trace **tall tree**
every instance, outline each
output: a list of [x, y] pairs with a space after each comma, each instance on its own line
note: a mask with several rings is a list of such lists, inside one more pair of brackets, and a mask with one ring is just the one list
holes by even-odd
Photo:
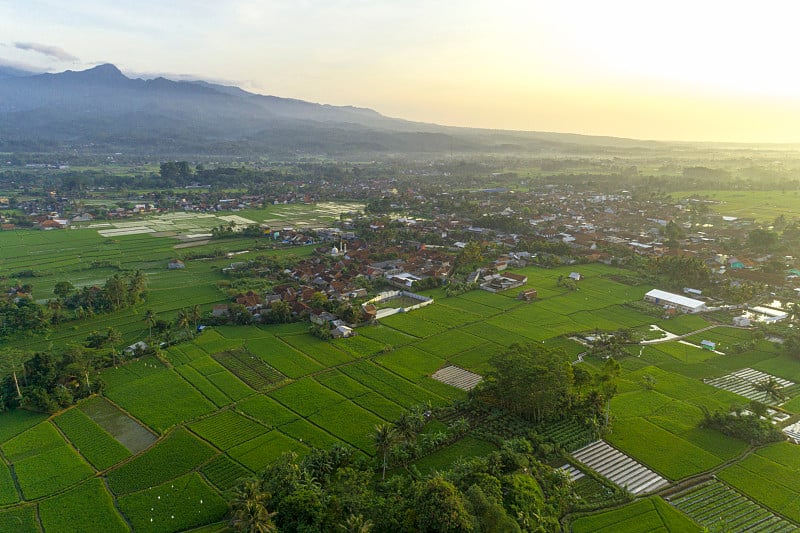
[[156, 315], [152, 309], [146, 309], [144, 316], [144, 321], [147, 326], [149, 331], [148, 338], [152, 340], [152, 329], [154, 325], [155, 327], [156, 321]]
[[269, 533], [277, 531], [277, 528], [272, 520], [275, 514], [268, 511], [266, 504], [270, 499], [270, 495], [262, 490], [260, 483], [256, 480], [248, 479], [239, 485], [232, 494], [231, 505], [231, 525], [237, 532], [260, 533]]
[[388, 455], [391, 448], [396, 441], [397, 434], [394, 428], [389, 424], [383, 424], [375, 426], [374, 441], [378, 453], [382, 458], [382, 479], [384, 479], [386, 471], [388, 459]]
[[752, 384], [753, 388], [758, 391], [764, 393], [764, 404], [770, 401], [779, 402], [786, 398], [782, 391], [782, 387], [773, 376]]

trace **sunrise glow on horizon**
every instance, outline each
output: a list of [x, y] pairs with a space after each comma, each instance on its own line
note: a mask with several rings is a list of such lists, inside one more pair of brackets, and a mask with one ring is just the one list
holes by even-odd
[[794, 66], [794, 31], [800, 7], [790, 1], [755, 4], [681, 1], [661, 4], [627, 1], [596, 2], [452, 1], [447, 2], [339, 0], [192, 2], [181, 0], [165, 4], [148, 0], [110, 4], [99, 0], [0, 2], [4, 30], [0, 48], [0, 64], [35, 71], [81, 70], [105, 62], [113, 63], [129, 76], [185, 77], [237, 85], [254, 92], [330, 104], [367, 107], [389, 116], [443, 125], [604, 135], [645, 139], [736, 142], [800, 142], [800, 73]]

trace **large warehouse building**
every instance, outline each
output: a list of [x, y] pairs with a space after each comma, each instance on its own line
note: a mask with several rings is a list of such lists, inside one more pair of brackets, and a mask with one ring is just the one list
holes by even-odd
[[709, 310], [703, 301], [676, 294], [656, 289], [654, 289], [645, 294], [644, 298], [645, 300], [667, 308], [673, 308], [685, 313], [696, 313]]

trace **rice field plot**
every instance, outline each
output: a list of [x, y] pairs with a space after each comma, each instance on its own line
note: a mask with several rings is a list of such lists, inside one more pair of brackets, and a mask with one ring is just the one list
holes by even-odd
[[597, 440], [571, 453], [573, 458], [592, 469], [612, 482], [624, 488], [629, 492], [636, 495], [652, 492], [667, 485], [668, 481], [658, 474], [602, 440]]
[[221, 520], [229, 510], [226, 501], [195, 472], [171, 481], [131, 494], [118, 498], [118, 507], [130, 522], [133, 529], [138, 532], [169, 533], [182, 531]]
[[423, 309], [405, 313], [400, 313], [380, 319], [380, 322], [385, 325], [398, 330], [402, 332], [416, 337], [423, 338], [431, 336], [446, 330], [446, 327], [432, 321], [421, 319], [417, 314]]
[[363, 408], [375, 414], [382, 419], [390, 421], [397, 420], [406, 409], [394, 402], [373, 391], [370, 391], [362, 395], [352, 398], [353, 402]]
[[639, 312], [623, 305], [618, 304], [602, 308], [602, 313], [605, 318], [617, 324], [616, 329], [621, 327], [632, 328], [653, 323], [653, 317]]
[[467, 436], [449, 445], [437, 450], [431, 454], [417, 460], [413, 463], [423, 475], [427, 474], [431, 474], [435, 471], [442, 471], [452, 467], [453, 464], [460, 459], [469, 459], [475, 457], [483, 457], [496, 450], [496, 446], [489, 442], [471, 436]]
[[624, 376], [624, 379], [640, 383], [646, 373], [655, 379], [654, 390], [676, 399], [699, 407], [706, 406], [711, 410], [728, 408], [732, 404], [742, 400], [731, 392], [715, 388], [696, 379], [692, 379], [677, 373], [664, 370], [654, 366], [648, 366]]
[[457, 354], [474, 348], [485, 343], [485, 340], [461, 330], [451, 330], [429, 337], [416, 343], [414, 347], [424, 350], [441, 359], [445, 359]]
[[32, 412], [20, 409], [0, 413], [0, 443], [4, 442], [25, 431], [47, 419], [47, 415]]
[[649, 498], [631, 503], [623, 507], [582, 517], [571, 523], [571, 531], [575, 533], [644, 533], [656, 531], [661, 532], [699, 532], [703, 529], [679, 511], [671, 507], [660, 498], [654, 496]]
[[498, 353], [505, 351], [503, 347], [491, 342], [486, 342], [478, 346], [447, 358], [449, 362], [455, 365], [480, 374], [485, 374], [490, 371], [492, 367], [488, 362], [491, 357]]
[[503, 347], [507, 347], [514, 343], [527, 341], [527, 338], [522, 338], [517, 334], [507, 329], [496, 323], [489, 324], [487, 320], [479, 323], [472, 324], [459, 329], [461, 331], [467, 332], [473, 335], [495, 343]]
[[107, 479], [110, 489], [116, 494], [126, 494], [154, 486], [192, 471], [214, 456], [216, 452], [213, 448], [193, 435], [184, 428], [178, 428], [167, 436], [146, 452], [121, 466], [108, 472]]
[[414, 316], [424, 320], [436, 323], [445, 328], [451, 328], [460, 326], [480, 320], [482, 317], [463, 310], [458, 310], [443, 306], [439, 306], [435, 304], [413, 311]]
[[227, 369], [210, 356], [194, 360], [190, 365], [203, 375], [205, 378], [230, 398], [235, 401], [241, 400], [254, 393], [254, 389], [251, 388]]
[[364, 395], [373, 391], [369, 387], [349, 377], [336, 369], [332, 369], [315, 376], [315, 380], [321, 384], [349, 399]]
[[784, 378], [800, 384], [800, 361], [797, 359], [785, 353], [775, 353], [770, 350], [766, 350], [759, 345], [759, 351], [772, 355], [752, 365], [750, 367], [772, 375], [779, 375]]
[[691, 345], [684, 342], [676, 341], [670, 341], [668, 342], [660, 343], [646, 346], [646, 349], [651, 349], [665, 354], [679, 361], [689, 364], [693, 364], [717, 357], [717, 354], [709, 350], [702, 349], [699, 345]]
[[222, 352], [211, 355], [214, 359], [248, 385], [254, 389], [260, 391], [275, 385], [285, 380], [285, 376], [259, 358], [243, 349], [239, 350]]
[[102, 397], [94, 397], [80, 403], [77, 408], [79, 409], [124, 446], [134, 454], [146, 449], [156, 441], [157, 437], [143, 426]]
[[359, 336], [369, 338], [379, 343], [383, 346], [398, 347], [407, 345], [417, 340], [418, 338], [385, 325], [379, 324], [358, 328]]
[[248, 477], [252, 475], [250, 471], [231, 459], [226, 454], [221, 454], [200, 469], [201, 473], [216, 487], [221, 491], [225, 491], [234, 487], [240, 479]]
[[50, 422], [43, 422], [38, 425], [18, 435], [0, 446], [4, 455], [12, 465], [24, 497], [27, 500], [38, 498], [55, 493], [92, 476], [94, 471], [66, 442]]
[[187, 426], [195, 433], [219, 449], [224, 451], [267, 432], [268, 428], [231, 410], [224, 410], [206, 418], [191, 423]]
[[250, 353], [254, 354], [271, 366], [290, 378], [296, 379], [324, 368], [320, 363], [292, 347], [277, 337], [270, 336], [246, 341], [245, 347]]
[[355, 358], [360, 358], [365, 357], [379, 353], [384, 350], [385, 345], [364, 336], [359, 335], [352, 337], [332, 340], [332, 344], [339, 349], [348, 353]]
[[338, 349], [332, 343], [319, 339], [307, 333], [305, 334], [300, 334], [281, 336], [279, 338], [291, 346], [318, 362], [324, 367], [329, 367], [349, 362], [354, 359], [350, 354]]
[[462, 312], [466, 312], [479, 317], [486, 318], [497, 314], [501, 311], [496, 308], [458, 297], [447, 297], [445, 298], [440, 298], [436, 300], [436, 305], [442, 307]]
[[206, 398], [218, 407], [223, 407], [230, 404], [233, 400], [222, 391], [218, 387], [212, 383], [203, 375], [190, 365], [185, 365], [175, 368], [175, 371], [185, 379], [201, 393]]
[[18, 502], [20, 498], [13, 480], [10, 469], [4, 462], [0, 461], [0, 506], [11, 504]]
[[[294, 439], [305, 446], [326, 449], [330, 448], [333, 444], [342, 443], [339, 439], [327, 432], [304, 419], [298, 419], [280, 427], [280, 431], [284, 434]], [[295, 450], [301, 453], [301, 451]]]
[[0, 510], [0, 531], [17, 532], [36, 532], [41, 531], [37, 514], [38, 505], [31, 505], [21, 506]]
[[682, 314], [665, 320], [657, 320], [653, 322], [665, 330], [678, 335], [684, 335], [711, 325], [702, 316], [695, 314]]
[[245, 339], [235, 339], [222, 338], [204, 344], [200, 346], [204, 351], [210, 355], [221, 352], [228, 351], [236, 351], [242, 349], [245, 343]]
[[207, 352], [209, 352], [204, 348], [210, 344], [226, 341], [231, 339], [227, 339], [220, 334], [215, 328], [206, 328], [201, 334], [193, 338], [191, 344], [200, 348]]
[[795, 445], [783, 441], [757, 451], [740, 462], [721, 471], [717, 476], [753, 499], [788, 518], [800, 523], [800, 508], [797, 504], [800, 493], [800, 482], [796, 474], [800, 459], [800, 452]]
[[376, 363], [412, 381], [418, 381], [423, 377], [431, 374], [444, 365], [444, 359], [441, 358], [419, 349], [415, 346], [408, 346], [396, 350], [391, 353], [376, 357], [372, 360]]
[[373, 454], [374, 444], [373, 434], [376, 426], [384, 422], [381, 418], [351, 402], [342, 402], [332, 409], [311, 416], [307, 419], [343, 441], [369, 454]]
[[485, 324], [505, 330], [510, 332], [512, 342], [529, 342], [534, 341], [538, 342], [552, 337], [559, 336], [567, 332], [574, 331], [579, 328], [566, 317], [559, 315], [553, 315], [546, 319], [542, 317], [535, 323], [529, 322], [523, 318], [516, 316], [500, 316], [491, 318], [485, 321]]
[[440, 405], [447, 403], [444, 399], [395, 374], [381, 368], [370, 362], [364, 361], [340, 368], [343, 373], [369, 387], [383, 396], [407, 408], [425, 403], [430, 400], [433, 404]]
[[507, 297], [497, 294], [482, 290], [473, 290], [458, 296], [457, 298], [465, 300], [469, 302], [473, 302], [492, 308], [502, 311], [508, 310], [518, 306], [523, 305], [522, 301]]
[[66, 411], [54, 418], [53, 422], [57, 425], [83, 457], [98, 470], [104, 470], [130, 456], [132, 453], [79, 409], [75, 408]]
[[297, 419], [299, 415], [279, 403], [271, 398], [260, 394], [256, 394], [236, 404], [237, 410], [257, 419], [267, 427], [272, 428], [277, 427]]
[[420, 387], [436, 395], [447, 400], [447, 403], [452, 403], [458, 401], [466, 400], [468, 392], [462, 389], [442, 382], [431, 377], [425, 377], [417, 383]]
[[581, 311], [568, 315], [569, 319], [577, 325], [580, 331], [600, 330], [605, 331], [614, 331], [622, 327], [614, 318], [607, 316], [604, 309], [592, 311]]
[[269, 396], [300, 415], [306, 417], [319, 412], [325, 411], [346, 400], [344, 397], [323, 386], [308, 377], [302, 379], [270, 392]]
[[113, 388], [117, 386], [124, 385], [137, 380], [147, 378], [161, 374], [166, 370], [166, 367], [154, 357], [150, 356], [146, 356], [140, 359], [130, 361], [113, 368], [110, 367], [105, 369], [101, 372], [101, 377], [107, 388]]
[[42, 526], [45, 531], [57, 531], [67, 533], [78, 533], [87, 531], [120, 532], [126, 532], [130, 529], [116, 510], [111, 496], [100, 479], [94, 478], [63, 493], [39, 502], [39, 513]]
[[699, 524], [712, 531], [794, 531], [796, 527], [755, 502], [747, 498], [724, 482], [714, 479], [701, 485], [693, 487], [670, 497], [671, 504]]
[[277, 430], [272, 430], [237, 446], [229, 450], [229, 455], [234, 459], [251, 470], [257, 472], [276, 460], [285, 452], [293, 451], [301, 455], [307, 452], [308, 448], [304, 444], [285, 435]]
[[656, 425], [643, 418], [617, 419], [614, 424], [614, 432], [607, 437], [609, 442], [669, 479], [676, 480], [703, 472], [721, 464], [728, 458], [721, 458], [679, 436]]
[[105, 395], [156, 431], [162, 433], [168, 428], [174, 425], [214, 411], [216, 407], [199, 393], [195, 388], [178, 376], [175, 372], [162, 367], [159, 371], [145, 378], [134, 379], [126, 383], [106, 388]]

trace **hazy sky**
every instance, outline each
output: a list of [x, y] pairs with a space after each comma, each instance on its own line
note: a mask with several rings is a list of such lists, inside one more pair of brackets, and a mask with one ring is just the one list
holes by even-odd
[[800, 142], [800, 75], [797, 30], [800, 2], [740, 2], [699, 0], [645, 1], [431, 0], [57, 0], [0, 0], [0, 64], [47, 71], [78, 70], [111, 61], [128, 75], [181, 75], [236, 84], [254, 92], [334, 104], [370, 107], [386, 115], [450, 125], [595, 134], [654, 139], [772, 142]]

